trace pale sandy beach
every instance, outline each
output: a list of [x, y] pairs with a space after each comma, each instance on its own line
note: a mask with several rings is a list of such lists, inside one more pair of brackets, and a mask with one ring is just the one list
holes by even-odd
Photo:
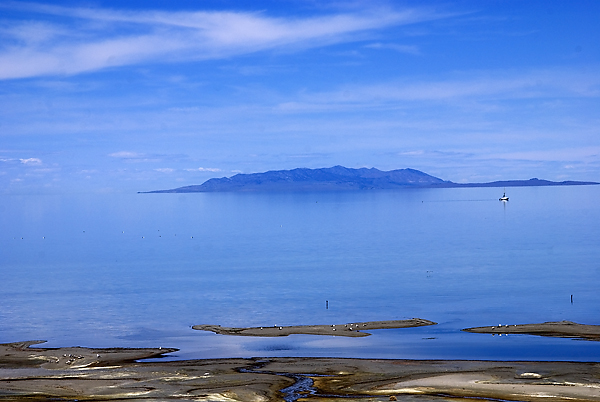
[[364, 332], [368, 330], [385, 329], [406, 328], [423, 326], [436, 325], [437, 323], [428, 320], [417, 318], [412, 319], [404, 320], [372, 321], [366, 322], [357, 322], [342, 324], [314, 325], [282, 326], [249, 327], [235, 328], [207, 324], [201, 325], [195, 325], [191, 328], [197, 330], [210, 331], [218, 334], [227, 335], [262, 337], [271, 337], [286, 336], [294, 334], [358, 337], [370, 336], [370, 333]]
[[[349, 398], [358, 401], [418, 400], [427, 401], [457, 398], [527, 401], [600, 401], [600, 363], [542, 362], [451, 361], [381, 360], [362, 359], [298, 358], [213, 359], [161, 362], [138, 362], [137, 360], [172, 352], [177, 349], [124, 349], [54, 348], [28, 347], [40, 341], [0, 344], [0, 400], [22, 401], [91, 400], [115, 401], [120, 400], [259, 401], [301, 400], [320, 401], [331, 401]], [[296, 388], [285, 389], [295, 384]]]

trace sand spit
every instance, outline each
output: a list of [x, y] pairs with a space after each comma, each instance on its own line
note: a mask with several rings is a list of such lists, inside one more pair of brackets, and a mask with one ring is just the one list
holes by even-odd
[[584, 339], [589, 340], [600, 341], [600, 325], [592, 325], [580, 324], [569, 321], [561, 321], [557, 322], [548, 322], [537, 324], [503, 325], [468, 328], [463, 330], [468, 332], [494, 334], [525, 334], [554, 337], [562, 337]]
[[[58, 367], [47, 360], [57, 355], [63, 356], [76, 351], [82, 356], [97, 355], [100, 349], [72, 348], [47, 349], [29, 348], [35, 341], [0, 345], [0, 400], [20, 401], [93, 400], [113, 401], [121, 400], [268, 401], [332, 401], [347, 398], [357, 401], [384, 401], [395, 400], [444, 401], [449, 397], [494, 400], [541, 401], [550, 398], [555, 401], [600, 401], [600, 363], [545, 362], [431, 361], [312, 358], [219, 359], [137, 363], [132, 357], [150, 353], [154, 356], [176, 349], [102, 349], [103, 353], [112, 357], [111, 362], [94, 363], [85, 368], [70, 366]], [[308, 388], [285, 394], [280, 391], [302, 380], [308, 384]]]
[[369, 330], [402, 328], [417, 327], [421, 326], [436, 325], [437, 323], [428, 320], [417, 318], [406, 320], [373, 321], [365, 322], [358, 322], [345, 324], [323, 325], [276, 326], [236, 328], [222, 327], [219, 325], [195, 325], [191, 328], [197, 330], [210, 331], [218, 334], [227, 335], [265, 337], [270, 337], [287, 336], [293, 334], [322, 335], [356, 337], [362, 337], [372, 335], [363, 331]]
[[119, 348], [97, 349], [80, 347], [46, 348], [37, 347], [31, 348], [30, 346], [47, 342], [37, 340], [22, 342], [0, 344], [0, 367], [9, 366], [13, 363], [21, 367], [40, 367], [50, 369], [79, 369], [91, 367], [113, 366], [142, 359], [158, 357], [179, 350], [174, 348]]

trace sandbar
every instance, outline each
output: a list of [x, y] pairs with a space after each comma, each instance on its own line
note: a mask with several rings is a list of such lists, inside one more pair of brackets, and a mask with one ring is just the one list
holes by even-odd
[[29, 346], [45, 343], [42, 339], [30, 341], [0, 344], [0, 367], [10, 366], [13, 362], [19, 366], [28, 366], [52, 369], [78, 369], [93, 366], [112, 366], [141, 359], [155, 358], [179, 350], [175, 348], [121, 348], [95, 349], [80, 347], [47, 348], [37, 347], [32, 348]]
[[587, 340], [600, 341], [600, 325], [594, 325], [580, 324], [569, 321], [559, 321], [557, 322], [549, 322], [534, 324], [503, 325], [478, 327], [463, 329], [463, 331], [475, 333], [498, 334], [524, 334], [554, 337], [560, 337], [582, 339]]
[[[354, 401], [443, 401], [454, 398], [519, 401], [600, 401], [600, 363], [556, 362], [435, 361], [321, 358], [243, 358], [141, 362], [136, 360], [142, 356], [158, 356], [177, 349], [134, 349], [42, 348], [30, 346], [38, 341], [0, 344], [0, 400], [20, 401], [95, 400], [109, 401], [172, 400], [214, 401], [330, 401], [350, 399]], [[75, 356], [76, 360], [97, 359], [84, 367], [72, 363], [63, 365], [52, 360]]]
[[344, 324], [318, 325], [280, 326], [251, 327], [233, 328], [207, 324], [195, 325], [191, 328], [197, 330], [210, 331], [218, 334], [227, 335], [262, 337], [275, 337], [286, 336], [294, 334], [315, 335], [341, 336], [354, 337], [364, 337], [372, 334], [362, 331], [371, 330], [405, 328], [434, 325], [438, 324], [428, 320], [416, 318], [406, 320], [396, 320], [380, 321], [358, 322]]

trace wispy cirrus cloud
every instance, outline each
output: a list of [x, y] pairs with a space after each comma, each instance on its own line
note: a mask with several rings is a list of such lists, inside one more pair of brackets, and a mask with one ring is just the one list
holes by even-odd
[[145, 162], [159, 162], [165, 157], [160, 155], [151, 155], [143, 153], [134, 152], [128, 151], [119, 151], [112, 153], [108, 154], [109, 157], [120, 159], [127, 162], [132, 162], [136, 163]]
[[546, 150], [540, 150], [513, 152], [509, 152], [492, 154], [489, 157], [508, 160], [521, 160], [542, 161], [587, 162], [600, 162], [600, 147], [596, 146], [576, 147]]
[[461, 149], [447, 150], [442, 151], [437, 149], [427, 150], [411, 150], [398, 152], [397, 155], [403, 157], [428, 158], [434, 157], [438, 159], [466, 159], [487, 161], [492, 160], [500, 160], [508, 162], [512, 161], [541, 162], [577, 162], [581, 163], [600, 162], [600, 147], [596, 146], [582, 146], [557, 149], [516, 151], [500, 151], [492, 149], [483, 150], [479, 149], [471, 149], [467, 147]]
[[146, 158], [145, 154], [135, 152], [127, 151], [120, 151], [108, 154], [108, 156], [116, 158], [127, 159], [139, 159]]
[[363, 47], [373, 49], [387, 49], [399, 52], [404, 53], [415, 55], [420, 55], [421, 53], [418, 47], [413, 45], [404, 45], [392, 43], [385, 43], [378, 42], [374, 43], [368, 44]]
[[375, 107], [382, 104], [429, 101], [434, 102], [452, 102], [462, 99], [485, 100], [548, 98], [566, 97], [571, 98], [593, 98], [600, 97], [600, 75], [595, 68], [587, 72], [559, 68], [542, 70], [496, 72], [492, 71], [464, 73], [454, 77], [425, 81], [392, 81], [376, 84], [348, 85], [333, 91], [301, 94], [296, 100], [279, 104], [278, 108], [283, 111], [295, 112], [319, 110], [326, 111], [346, 106]]
[[[355, 40], [357, 36], [389, 27], [448, 17], [443, 14], [423, 9], [400, 10], [377, 8], [300, 18], [273, 17], [260, 13], [221, 11], [150, 11], [138, 12], [91, 8], [72, 8], [34, 3], [7, 2], [0, 4], [0, 8], [10, 9], [24, 14], [22, 20], [8, 22], [0, 31], [0, 38], [4, 44], [0, 51], [0, 79], [5, 79], [52, 75], [67, 75], [146, 62], [162, 62], [166, 59], [177, 61], [214, 59], [272, 49], [308, 48]], [[35, 20], [41, 16], [52, 22]]]
[[153, 170], [163, 173], [171, 173], [175, 172], [175, 169], [171, 168], [158, 168]]

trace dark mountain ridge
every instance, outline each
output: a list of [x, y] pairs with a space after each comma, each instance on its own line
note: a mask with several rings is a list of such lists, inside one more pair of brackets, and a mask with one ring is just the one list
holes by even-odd
[[313, 169], [303, 168], [298, 168], [290, 170], [268, 171], [263, 173], [243, 174], [237, 174], [231, 177], [215, 178], [210, 179], [200, 185], [193, 185], [167, 190], [148, 191], [150, 193], [224, 192], [286, 191], [325, 191], [358, 190], [417, 188], [486, 187], [542, 186], [571, 185], [582, 185], [599, 184], [594, 182], [579, 182], [575, 181], [555, 182], [536, 179], [492, 182], [488, 183], [455, 183], [438, 178], [417, 170], [408, 168], [388, 171], [382, 171], [375, 168], [362, 168], [356, 169], [339, 166], [328, 168]]

